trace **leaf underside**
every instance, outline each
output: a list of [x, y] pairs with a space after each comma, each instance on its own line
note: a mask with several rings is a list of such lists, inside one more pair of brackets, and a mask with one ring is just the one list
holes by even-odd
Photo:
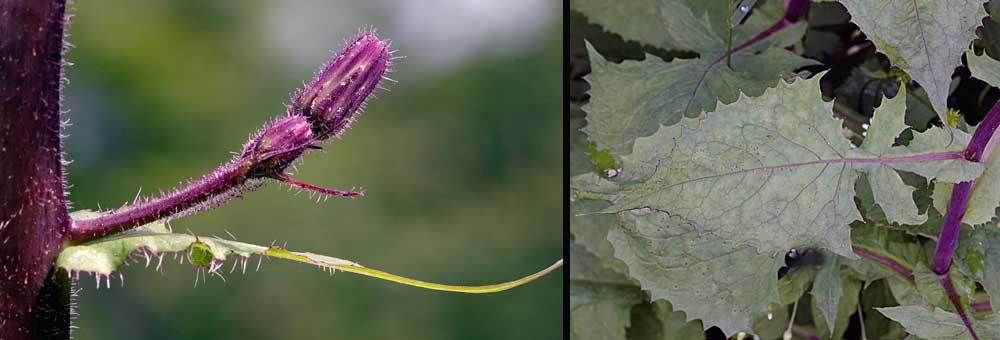
[[960, 57], [975, 37], [975, 29], [987, 15], [982, 0], [884, 0], [880, 1], [860, 0], [841, 0], [851, 15], [852, 19], [882, 53], [886, 54], [891, 62], [905, 71], [926, 90], [932, 105], [941, 121], [947, 121], [947, 102], [954, 69], [962, 63]]
[[625, 339], [630, 320], [629, 314], [632, 307], [639, 304], [644, 299], [638, 287], [632, 286], [628, 278], [602, 265], [597, 257], [576, 243], [570, 243], [570, 253], [574, 262], [570, 269], [570, 309], [571, 327], [570, 331], [572, 339]]
[[[603, 198], [611, 202], [609, 207], [581, 214], [615, 214], [618, 222], [611, 222], [608, 235], [616, 257], [628, 265], [628, 271], [654, 299], [666, 299], [690, 318], [703, 319], [705, 327], [718, 326], [727, 334], [751, 330], [754, 313], [762, 313], [770, 303], [779, 303], [776, 272], [783, 264], [783, 256], [789, 249], [822, 248], [849, 259], [855, 259], [848, 224], [863, 219], [854, 202], [855, 181], [862, 172], [868, 175], [875, 201], [893, 223], [918, 224], [927, 221], [912, 199], [913, 189], [901, 180], [899, 170], [942, 181], [964, 181], [980, 176], [983, 166], [960, 159], [968, 134], [936, 128], [914, 133], [913, 140], [906, 146], [895, 145], [895, 139], [905, 128], [905, 93], [884, 101], [872, 122], [867, 140], [856, 149], [841, 134], [841, 122], [830, 115], [832, 104], [820, 99], [819, 75], [789, 84], [781, 82], [758, 97], [743, 97], [731, 104], [723, 104], [705, 118], [687, 119], [673, 126], [663, 126], [651, 136], [636, 139], [632, 155], [622, 156], [622, 175], [610, 181], [591, 175], [576, 176], [572, 182], [578, 198]], [[839, 300], [833, 286], [822, 302], [835, 331]]]
[[[690, 50], [699, 54], [699, 58], [665, 61], [649, 54], [644, 61], [627, 61], [620, 64], [609, 63], [588, 44], [592, 73], [586, 78], [591, 86], [591, 101], [585, 107], [588, 123], [584, 130], [599, 149], [606, 149], [617, 155], [630, 154], [634, 139], [654, 133], [660, 124], [672, 125], [684, 117], [695, 117], [704, 112], [712, 112], [719, 102], [731, 103], [739, 98], [740, 92], [755, 96], [776, 83], [780, 77], [794, 75], [794, 70], [817, 63], [782, 48], [800, 40], [805, 31], [805, 23], [798, 23], [745, 50], [733, 54], [729, 65], [724, 61], [727, 48], [727, 26], [731, 16], [725, 2], [692, 0], [676, 1], [661, 1], [647, 8], [640, 8], [634, 4], [602, 4], [596, 1], [581, 0], [573, 2], [574, 9], [582, 12], [611, 31], [620, 32], [627, 38], [671, 50]], [[755, 10], [745, 23], [734, 28], [733, 41], [738, 43], [748, 40], [781, 19], [784, 11], [779, 1], [770, 1]], [[635, 16], [655, 17], [658, 12], [659, 20], [636, 27]]]
[[[638, 61], [610, 62], [589, 45], [591, 100], [585, 106], [587, 140], [613, 155], [617, 172], [609, 179], [589, 172], [571, 178], [571, 233], [591, 265], [619, 276], [618, 288], [639, 286], [654, 303], [667, 303], [686, 317], [686, 327], [698, 321], [705, 330], [716, 325], [728, 336], [747, 331], [763, 338], [781, 338], [793, 302], [809, 301], [816, 337], [841, 338], [860, 309], [870, 337], [928, 339], [965, 339], [970, 337], [928, 263], [952, 183], [977, 180], [964, 221], [972, 225], [995, 221], [1000, 198], [1000, 156], [980, 165], [962, 157], [971, 136], [963, 123], [938, 127], [910, 123], [906, 107], [919, 102], [922, 110], [949, 123], [946, 101], [954, 84], [952, 77], [986, 13], [983, 0], [936, 1], [932, 0], [842, 1], [853, 21], [898, 70], [885, 71], [880, 61], [859, 91], [874, 89], [872, 103], [881, 102], [870, 121], [859, 104], [860, 118], [838, 110], [837, 115], [852, 118], [847, 124], [833, 117], [833, 103], [824, 101], [819, 81], [825, 74], [794, 73], [813, 62], [784, 47], [803, 42], [803, 27], [795, 26], [725, 60], [729, 3], [717, 1], [632, 1], [572, 0], [572, 8], [612, 33], [667, 52]], [[988, 255], [1000, 249], [1000, 233], [992, 226], [962, 233], [951, 276], [961, 304], [980, 303], [973, 321], [982, 339], [999, 338], [1000, 317], [983, 311], [981, 283], [987, 292], [1000, 291], [1000, 262]], [[783, 1], [763, 1], [744, 24], [734, 27], [734, 46], [765, 29], [781, 18]], [[614, 338], [624, 338], [622, 329], [643, 328], [635, 313], [648, 305], [621, 290], [609, 295], [614, 302]], [[972, 76], [1000, 86], [1000, 61], [967, 52]], [[801, 265], [778, 273], [790, 248], [823, 254], [822, 264]], [[695, 51], [694, 59], [668, 58], [675, 51]], [[822, 31], [823, 19], [812, 16], [809, 32]], [[919, 85], [894, 83], [899, 79], [914, 79]], [[576, 279], [570, 289], [585, 284]], [[801, 299], [811, 289], [809, 300]]]
[[895, 207], [890, 217], [902, 222], [923, 220], [909, 195], [913, 190], [903, 184], [896, 171], [914, 172], [930, 179], [940, 177], [952, 181], [969, 180], [981, 174], [982, 165], [961, 160], [958, 152], [945, 146], [952, 144], [947, 133], [936, 127], [914, 137], [921, 142], [919, 147], [891, 146], [894, 136], [904, 128], [902, 117], [905, 107], [902, 95], [886, 101], [872, 122], [873, 138], [856, 150], [841, 135], [840, 121], [830, 116], [831, 104], [820, 100], [818, 76], [789, 84], [781, 83], [758, 97], [745, 97], [733, 104], [721, 105], [717, 111], [697, 122], [664, 127], [652, 136], [637, 139], [632, 155], [623, 156], [622, 172], [632, 172], [631, 178], [639, 178], [639, 184], [625, 184], [620, 191], [607, 193], [614, 204], [603, 212], [616, 212], [644, 208], [654, 209], [684, 218], [704, 232], [713, 232], [737, 243], [752, 245], [761, 252], [771, 254], [797, 247], [821, 247], [853, 259], [846, 225], [861, 218], [854, 202], [854, 183], [861, 171], [874, 176], [875, 183], [888, 182], [876, 189], [875, 202], [884, 207]]
[[[938, 308], [930, 309], [923, 306], [899, 306], [899, 307], [877, 308], [878, 311], [891, 319], [900, 323], [908, 333], [923, 339], [952, 340], [963, 340], [972, 339], [958, 315]], [[1000, 315], [992, 314], [976, 321], [976, 330], [981, 339], [995, 339], [1000, 338]]]
[[664, 299], [671, 302], [674, 307], [685, 312], [690, 319], [702, 319], [705, 327], [717, 326], [729, 335], [739, 331], [750, 331], [754, 316], [766, 310], [768, 305], [780, 303], [775, 272], [783, 265], [784, 255], [763, 254], [748, 246], [729, 243], [722, 237], [711, 232], [700, 231], [678, 218], [651, 211], [637, 211], [622, 214], [620, 227], [611, 230], [608, 237], [615, 248], [615, 256], [627, 264], [631, 276], [640, 282], [643, 289], [649, 291], [653, 300]]

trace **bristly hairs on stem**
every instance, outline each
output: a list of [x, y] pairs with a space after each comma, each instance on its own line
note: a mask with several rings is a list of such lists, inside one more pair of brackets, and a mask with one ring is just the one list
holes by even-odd
[[358, 30], [359, 34], [347, 43], [339, 53], [318, 71], [314, 78], [294, 95], [285, 115], [264, 126], [247, 141], [242, 151], [231, 160], [199, 178], [152, 199], [138, 199], [102, 216], [72, 221], [69, 232], [71, 243], [76, 244], [101, 236], [122, 231], [158, 220], [177, 218], [224, 204], [233, 198], [260, 187], [266, 179], [272, 179], [326, 196], [362, 196], [361, 192], [330, 189], [294, 180], [284, 171], [296, 163], [306, 151], [321, 149], [320, 144], [334, 137], [340, 137], [356, 119], [366, 100], [380, 85], [393, 61], [390, 41], [379, 39], [372, 28]]

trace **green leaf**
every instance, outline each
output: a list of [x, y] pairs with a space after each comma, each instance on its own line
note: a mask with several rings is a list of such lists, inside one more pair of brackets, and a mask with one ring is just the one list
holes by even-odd
[[[582, 13], [592, 22], [600, 25], [611, 32], [620, 34], [626, 39], [666, 49], [685, 50], [695, 51], [701, 54], [725, 51], [732, 13], [728, 12], [730, 6], [724, 1], [677, 0], [673, 1], [645, 0], [627, 1], [588, 0], [571, 0], [571, 9]], [[734, 28], [734, 42], [745, 41], [769, 27], [784, 16], [783, 3], [775, 1], [766, 3], [756, 8], [753, 15], [743, 24]], [[795, 38], [783, 37], [783, 39], [796, 40], [802, 36], [805, 26], [799, 28]], [[785, 45], [791, 44], [784, 40]]]
[[[611, 181], [592, 176], [578, 176], [572, 180], [576, 199], [608, 199], [613, 204], [598, 213], [617, 213], [623, 222], [608, 233], [616, 256], [628, 265], [628, 273], [657, 299], [666, 299], [693, 318], [701, 318], [707, 327], [716, 325], [728, 333], [750, 330], [751, 315], [764, 311], [768, 303], [776, 302], [774, 270], [782, 265], [781, 256], [790, 248], [825, 248], [847, 258], [856, 258], [851, 248], [849, 223], [861, 218], [854, 202], [854, 183], [859, 173], [885, 167], [890, 171], [914, 171], [932, 178], [944, 173], [949, 178], [973, 177], [982, 166], [959, 159], [962, 153], [945, 148], [948, 133], [939, 128], [914, 135], [915, 146], [875, 147], [877, 141], [891, 146], [894, 134], [870, 139], [868, 149], [853, 149], [841, 135], [841, 122], [829, 115], [832, 105], [821, 100], [818, 76], [791, 84], [780, 83], [757, 98], [744, 97], [732, 104], [724, 105], [703, 119], [690, 119], [673, 126], [663, 127], [652, 136], [636, 139], [633, 154], [621, 157], [623, 175]], [[902, 130], [893, 128], [904, 109], [903, 105], [888, 105], [877, 112], [889, 118], [875, 120], [888, 133]], [[945, 171], [955, 167], [974, 170]], [[754, 282], [755, 289], [748, 290], [747, 282]]]
[[754, 315], [764, 311], [770, 303], [779, 303], [777, 271], [784, 263], [783, 254], [761, 254], [751, 247], [737, 245], [727, 242], [725, 238], [713, 232], [699, 230], [677, 217], [670, 217], [661, 213], [645, 211], [620, 213], [623, 222], [609, 232], [609, 238], [615, 249], [615, 256], [627, 264], [632, 277], [639, 281], [643, 289], [650, 292], [653, 300], [665, 299], [671, 302], [675, 309], [685, 311], [690, 319], [701, 319], [706, 327], [717, 326], [729, 335], [741, 331], [751, 332]]
[[[922, 248], [917, 237], [905, 233], [901, 231], [873, 225], [865, 225], [852, 228], [852, 235], [853, 247], [861, 249], [880, 257], [894, 261], [912, 272], [917, 264], [924, 260]], [[893, 269], [883, 264], [865, 260], [886, 273], [895, 276], [909, 280]]]
[[704, 328], [699, 320], [688, 321], [684, 312], [674, 310], [670, 302], [662, 300], [653, 302], [656, 315], [661, 322], [662, 328], [662, 335], [661, 339], [682, 340], [692, 340], [705, 339]]
[[870, 284], [878, 280], [890, 277], [894, 274], [889, 270], [871, 261], [860, 259], [842, 259], [842, 261], [852, 272], [858, 279], [864, 282], [866, 287]]
[[875, 202], [867, 175], [862, 175], [856, 183], [856, 201], [865, 219], [866, 225], [900, 230], [910, 234], [923, 236], [936, 239], [943, 217], [935, 209], [931, 208], [933, 188], [935, 183], [927, 181], [924, 177], [908, 172], [898, 172], [906, 185], [916, 188], [913, 198], [919, 212], [927, 216], [927, 221], [920, 225], [907, 225], [889, 222], [881, 208]]
[[[937, 178], [937, 182], [956, 183], [977, 178], [983, 175], [985, 167], [980, 163], [969, 162], [963, 159], [951, 159], [932, 162], [921, 162], [894, 164], [893, 169], [911, 172], [924, 177], [928, 180]], [[914, 132], [912, 140], [903, 148], [893, 148], [900, 151], [904, 150], [908, 152], [900, 152], [895, 155], [901, 156], [906, 154], [913, 155], [937, 152], [952, 152], [959, 153], [963, 152], [970, 139], [971, 135], [958, 129], [953, 129], [949, 133], [945, 128], [929, 128], [923, 132]]]
[[933, 120], [938, 117], [929, 100], [926, 92], [922, 87], [912, 86], [907, 84], [908, 93], [907, 100], [907, 107], [906, 122], [908, 126], [914, 127], [914, 129], [922, 131], [930, 127]]
[[927, 0], [887, 0], [881, 1], [859, 0], [841, 0], [852, 16], [852, 19], [875, 45], [879, 51], [886, 54], [891, 62], [905, 71], [926, 90], [935, 110], [942, 122], [946, 122], [947, 104], [952, 72], [961, 62], [961, 55], [976, 37], [975, 29], [986, 15], [982, 0], [957, 0], [949, 1]]
[[991, 16], [984, 20], [982, 30], [979, 32], [982, 34], [980, 42], [987, 54], [993, 57], [1000, 57], [1000, 22], [997, 21], [996, 17], [1000, 12], [1000, 2], [990, 1], [987, 6], [987, 11]]
[[984, 54], [982, 55], [977, 55], [973, 50], [967, 50], [966, 55], [969, 70], [974, 77], [984, 81], [994, 86], [1000, 86], [1000, 62]]
[[[570, 129], [571, 133], [570, 142], [570, 176], [574, 176], [595, 170], [591, 161], [590, 156], [587, 152], [588, 148], [588, 142], [586, 136], [580, 130], [586, 123], [584, 117], [570, 116]], [[582, 113], [582, 111], [576, 110], [572, 110], [571, 112], [577, 111]]]
[[610, 31], [619, 34], [627, 40], [631, 40], [655, 46], [670, 47], [674, 45], [669, 27], [664, 25], [651, 25], [650, 23], [663, 22], [658, 6], [667, 2], [658, 0], [611, 1], [603, 0], [571, 0], [570, 7], [573, 11], [577, 11], [584, 14], [590, 22], [598, 24]]
[[872, 339], [887, 340], [896, 340], [904, 337], [905, 332], [902, 326], [881, 314], [876, 311], [876, 308], [881, 307], [899, 306], [898, 302], [894, 300], [893, 296], [887, 285], [885, 280], [880, 280], [873, 283], [864, 289], [861, 296], [862, 312], [864, 319], [864, 323], [865, 333], [872, 337]]
[[574, 264], [570, 268], [570, 274], [571, 282], [581, 281], [586, 282], [619, 285], [634, 285], [626, 274], [613, 270], [604, 264], [604, 260], [599, 257], [574, 240], [570, 244], [570, 255]]
[[[925, 260], [915, 264], [913, 268], [914, 282], [909, 282], [897, 276], [893, 276], [887, 281], [889, 285], [893, 295], [900, 305], [911, 305], [932, 306], [944, 309], [950, 312], [955, 312], [954, 307], [948, 298], [936, 274], [930, 269]], [[956, 291], [966, 309], [969, 310], [968, 303], [972, 300], [973, 290], [973, 282], [959, 273], [959, 271], [954, 269], [949, 272]]]
[[[955, 311], [936, 274], [925, 263], [917, 263], [914, 267], [913, 271], [917, 290], [922, 298], [925, 305], [948, 309], [950, 311]], [[950, 271], [956, 290], [961, 296], [963, 292], [967, 292], [967, 289], [961, 289], [966, 286], [961, 280], [957, 280], [956, 271]], [[909, 303], [900, 300], [901, 305]]]
[[705, 340], [705, 334], [700, 320], [687, 321], [686, 315], [682, 312], [674, 310], [669, 301], [659, 300], [654, 302], [641, 304], [632, 309], [632, 321], [627, 333], [629, 340]]
[[[989, 156], [986, 162], [984, 171], [974, 184], [962, 222], [974, 226], [989, 222], [993, 217], [997, 216], [996, 211], [1000, 204], [1000, 157], [995, 156], [997, 152], [995, 148], [993, 154]], [[932, 194], [934, 207], [943, 215], [947, 213], [953, 185], [948, 183], [936, 183]], [[957, 138], [961, 132], [955, 130]]]
[[812, 64], [812, 62], [782, 49], [769, 49], [759, 54], [736, 53], [732, 57], [733, 69], [717, 66], [711, 57], [692, 59], [676, 59], [671, 62], [665, 62], [658, 58], [649, 56], [643, 61], [626, 61], [619, 64], [609, 63], [588, 44], [591, 64], [593, 71], [586, 79], [591, 85], [591, 100], [584, 108], [587, 113], [588, 124], [583, 130], [600, 148], [609, 150], [616, 155], [628, 154], [631, 150], [633, 141], [638, 137], [651, 135], [661, 124], [670, 125], [676, 124], [683, 117], [694, 117], [714, 110], [718, 102], [731, 103], [738, 99], [741, 92], [750, 96], [759, 96], [767, 87], [776, 84], [781, 74], [789, 75], [791, 70]]
[[761, 313], [756, 319], [754, 326], [754, 335], [756, 335], [761, 339], [780, 339], [788, 326], [791, 306], [780, 306], [769, 310], [768, 313]]
[[833, 334], [838, 314], [838, 306], [844, 293], [844, 286], [840, 271], [840, 266], [836, 255], [828, 254], [832, 258], [825, 263], [818, 273], [811, 293], [813, 297], [813, 305], [819, 309], [822, 313], [823, 319], [828, 327], [827, 331]]
[[825, 265], [818, 274], [812, 290], [814, 319], [819, 333], [824, 339], [842, 339], [850, 322], [851, 315], [856, 311], [861, 283], [860, 281], [840, 270], [839, 261]]
[[630, 323], [630, 309], [640, 302], [642, 297], [641, 293], [636, 287], [605, 285], [578, 282], [570, 286], [570, 338], [576, 340], [603, 340], [626, 339], [626, 329]]
[[[889, 165], [875, 163], [867, 168], [869, 182], [875, 201], [881, 208], [889, 222], [914, 225], [924, 223], [928, 216], [919, 214], [917, 207], [911, 196], [915, 189], [905, 184], [898, 173]], [[906, 88], [901, 86], [895, 98], [883, 100], [881, 106], [877, 109], [860, 150], [876, 157], [881, 157], [895, 153], [892, 146], [897, 136], [907, 128], [904, 122], [906, 107]]]
[[914, 283], [903, 279], [897, 276], [890, 276], [885, 282], [887, 283], [892, 294], [892, 295], [899, 304], [908, 305], [919, 305], [930, 306], [930, 304], [926, 302], [921, 294], [921, 292]]
[[778, 286], [781, 305], [787, 305], [792, 304], [800, 299], [808, 290], [810, 285], [814, 280], [816, 276], [816, 271], [804, 266], [799, 266], [790, 269], [785, 275], [778, 280]]
[[[978, 257], [981, 262], [977, 264], [969, 263], [970, 268], [981, 268], [982, 274], [982, 285], [990, 296], [995, 306], [1000, 299], [1000, 256], [996, 256], [1000, 253], [1000, 230], [991, 226], [976, 228], [971, 234], [967, 242], [961, 242], [966, 240], [960, 238], [960, 242], [967, 250], [963, 252], [974, 252], [980, 254]], [[977, 256], [965, 256], [966, 261], [977, 258]]]
[[592, 162], [598, 173], [606, 177], [615, 177], [617, 174], [617, 163], [611, 153], [606, 150], [598, 150], [595, 144], [592, 141], [588, 146], [587, 153], [590, 157]]
[[642, 301], [642, 293], [622, 274], [612, 271], [600, 264], [600, 260], [573, 241], [570, 245], [571, 258], [573, 263], [570, 267], [570, 275], [571, 339], [625, 339], [626, 329], [630, 323], [630, 309]]
[[[876, 308], [880, 313], [901, 324], [909, 333], [924, 339], [949, 340], [961, 340], [972, 339], [958, 315], [936, 308], [932, 310], [922, 306], [900, 306], [898, 307]], [[982, 319], [974, 320], [974, 326], [981, 339], [997, 339], [1000, 335], [1000, 315], [992, 314]]]
[[[831, 104], [821, 100], [818, 75], [792, 84], [780, 83], [757, 98], [744, 97], [732, 104], [720, 105], [717, 111], [697, 123], [663, 127], [654, 135], [636, 140], [633, 154], [622, 157], [623, 172], [631, 172], [635, 178], [646, 178], [635, 184], [622, 184], [625, 188], [608, 194], [614, 204], [604, 211], [613, 212], [649, 208], [674, 214], [688, 220], [702, 232], [710, 232], [738, 245], [750, 245], [765, 254], [782, 253], [792, 248], [822, 247], [849, 258], [855, 258], [850, 245], [848, 224], [861, 218], [854, 202], [854, 183], [860, 171], [871, 172], [883, 165], [898, 170], [917, 171], [930, 177], [937, 175], [941, 169], [924, 163], [956, 163], [968, 168], [981, 169], [981, 165], [965, 161], [953, 162], [961, 153], [937, 150], [919, 153], [908, 147], [893, 147], [879, 154], [851, 148], [849, 142], [841, 136], [841, 121], [830, 117]], [[929, 129], [923, 136], [940, 129]]]
[[[469, 293], [488, 293], [506, 290], [534, 280], [554, 270], [562, 265], [562, 260], [543, 270], [514, 281], [491, 285], [479, 286], [454, 286], [421, 281], [399, 276], [362, 266], [352, 261], [306, 252], [292, 252], [275, 246], [267, 247], [213, 237], [207, 237], [184, 234], [171, 233], [163, 222], [155, 222], [122, 232], [96, 239], [82, 244], [65, 247], [56, 258], [55, 266], [66, 270], [71, 273], [83, 271], [107, 276], [117, 269], [134, 253], [146, 254], [147, 266], [151, 256], [158, 256], [160, 262], [165, 253], [187, 252], [188, 259], [195, 265], [208, 268], [208, 272], [216, 272], [230, 255], [234, 255], [246, 265], [246, 261], [253, 255], [283, 259], [313, 265], [329, 270], [340, 270], [412, 286], [435, 290]], [[95, 216], [99, 213], [84, 211], [78, 211], [70, 215], [76, 219]]]
[[[661, 124], [673, 125], [683, 117], [697, 117], [703, 112], [713, 112], [718, 102], [731, 103], [742, 93], [757, 97], [767, 86], [773, 86], [782, 75], [791, 75], [795, 69], [817, 63], [781, 48], [800, 40], [805, 30], [805, 23], [797, 23], [753, 46], [733, 54], [730, 68], [723, 63], [727, 49], [726, 40], [731, 14], [725, 1], [659, 1], [655, 6], [637, 8], [617, 2], [577, 1], [582, 6], [573, 8], [595, 17], [607, 16], [614, 17], [618, 25], [605, 21], [605, 27], [612, 31], [618, 31], [617, 27], [645, 27], [656, 32], [649, 35], [658, 37], [653, 44], [670, 49], [688, 49], [699, 53], [699, 57], [692, 59], [675, 59], [669, 63], [648, 54], [644, 61], [626, 61], [620, 64], [609, 63], [588, 44], [592, 73], [586, 78], [591, 86], [591, 101], [586, 107], [588, 123], [585, 132], [599, 148], [610, 150], [613, 155], [629, 154], [635, 138], [652, 134]], [[782, 19], [784, 10], [780, 1], [768, 1], [754, 11], [745, 24], [734, 28], [734, 43], [744, 42]], [[661, 11], [662, 19], [653, 21], [638, 21], [657, 10]], [[630, 7], [629, 11], [615, 12], [606, 7]]]
[[613, 271], [627, 275], [628, 271], [626, 265], [614, 256], [614, 250], [608, 239], [608, 231], [619, 223], [617, 216], [610, 214], [602, 214], [580, 215], [582, 213], [602, 210], [610, 204], [606, 201], [594, 200], [576, 200], [571, 203], [570, 232], [574, 237], [574, 241], [596, 257], [597, 263]]

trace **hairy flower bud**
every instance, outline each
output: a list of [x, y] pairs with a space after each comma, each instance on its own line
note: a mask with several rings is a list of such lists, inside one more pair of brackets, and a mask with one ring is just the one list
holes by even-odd
[[332, 60], [326, 65], [308, 85], [297, 94], [290, 109], [290, 115], [301, 115], [307, 117], [318, 140], [341, 134], [353, 120], [365, 100], [379, 84], [390, 62], [389, 42], [378, 39], [373, 32], [363, 31], [355, 38]]
[[[279, 120], [268, 126], [256, 136], [245, 146], [240, 158], [260, 168], [256, 172], [274, 173], [282, 171], [293, 161], [300, 156], [313, 140], [312, 126], [304, 116], [291, 116]], [[264, 173], [254, 175], [264, 175]]]
[[95, 218], [74, 220], [71, 229], [74, 242], [81, 242], [110, 233], [121, 231], [166, 218], [174, 218], [219, 205], [261, 185], [268, 178], [282, 182], [290, 186], [318, 194], [322, 197], [340, 196], [345, 197], [363, 196], [363, 191], [330, 189], [302, 182], [290, 177], [285, 170], [307, 150], [321, 148], [315, 143], [340, 134], [353, 120], [364, 101], [378, 86], [391, 61], [388, 41], [379, 40], [372, 32], [363, 31], [322, 69], [310, 83], [295, 96], [286, 116], [266, 125], [247, 142], [238, 157], [180, 188], [140, 202], [138, 196], [131, 204]]

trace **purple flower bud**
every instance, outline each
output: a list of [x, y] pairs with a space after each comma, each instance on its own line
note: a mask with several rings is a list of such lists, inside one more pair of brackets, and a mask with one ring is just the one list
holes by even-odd
[[183, 187], [141, 203], [137, 201], [111, 213], [90, 219], [73, 220], [71, 230], [77, 242], [124, 230], [165, 218], [172, 218], [213, 207], [260, 186], [265, 178], [270, 178], [301, 189], [318, 193], [325, 197], [334, 196], [352, 197], [364, 195], [362, 191], [330, 189], [298, 181], [283, 172], [308, 149], [320, 149], [314, 143], [340, 134], [353, 120], [364, 101], [378, 85], [390, 63], [389, 43], [378, 39], [372, 32], [363, 31], [316, 75], [310, 83], [295, 96], [287, 116], [268, 124], [249, 140], [238, 157]]
[[354, 39], [331, 61], [326, 65], [308, 85], [297, 94], [290, 109], [290, 115], [301, 115], [307, 117], [318, 140], [341, 134], [354, 119], [357, 112], [365, 100], [379, 84], [390, 62], [389, 43], [376, 37], [373, 32], [363, 31]]
[[314, 139], [311, 125], [304, 116], [290, 116], [270, 124], [248, 143], [241, 154], [240, 159], [249, 163], [258, 168], [261, 173], [256, 175], [261, 175], [280, 172], [301, 155]]

